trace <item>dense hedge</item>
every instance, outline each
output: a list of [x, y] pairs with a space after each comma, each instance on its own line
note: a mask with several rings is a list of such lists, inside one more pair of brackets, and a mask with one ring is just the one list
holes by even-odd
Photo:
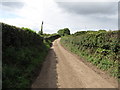
[[2, 23], [0, 23], [1, 24], [2, 24], [2, 59], [2, 66], [3, 66], [2, 70], [3, 80], [2, 79], [3, 88], [25, 88], [30, 86], [32, 79], [34, 76], [38, 67], [41, 65], [44, 60], [45, 56], [46, 56], [48, 51], [50, 47], [49, 43], [47, 42], [44, 43], [44, 41], [42, 37], [41, 37], [33, 31], [29, 29], [23, 29], [13, 26]]
[[[105, 32], [107, 31], [102, 32], [98, 31], [99, 32], [91, 32], [93, 33], [89, 32], [89, 33], [87, 32], [75, 33], [75, 35], [72, 35], [68, 37], [67, 35], [67, 37], [63, 37], [61, 40], [62, 45], [63, 45], [78, 55], [82, 56], [84, 58], [88, 61], [89, 61], [98, 67], [104, 70], [106, 70], [111, 73], [111, 75], [115, 76], [116, 78], [118, 75], [118, 68], [119, 50], [120, 46], [119, 42], [118, 33], [119, 35], [118, 31], [111, 31]], [[79, 34], [81, 35], [78, 35]], [[76, 35], [78, 36], [75, 36]]]
[[60, 35], [52, 35], [54, 36], [46, 37], [45, 39], [46, 41], [51, 40], [49, 41], [54, 41], [56, 39], [60, 37]]

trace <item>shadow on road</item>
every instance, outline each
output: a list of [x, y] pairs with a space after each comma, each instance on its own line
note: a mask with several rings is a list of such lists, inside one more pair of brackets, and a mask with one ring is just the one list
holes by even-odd
[[57, 88], [57, 75], [56, 66], [58, 62], [57, 59], [56, 55], [53, 48], [52, 47], [49, 51], [49, 52], [42, 66], [41, 70], [36, 79], [31, 86], [32, 89], [37, 88]]

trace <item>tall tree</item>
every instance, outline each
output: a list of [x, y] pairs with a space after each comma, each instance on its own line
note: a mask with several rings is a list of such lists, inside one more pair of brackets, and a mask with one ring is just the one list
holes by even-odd
[[70, 30], [67, 28], [63, 28], [65, 29], [60, 29], [57, 33], [61, 36], [70, 35]]

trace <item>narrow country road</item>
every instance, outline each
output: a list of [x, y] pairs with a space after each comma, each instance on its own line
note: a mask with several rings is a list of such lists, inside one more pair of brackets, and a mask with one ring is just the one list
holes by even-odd
[[114, 83], [110, 82], [104, 78], [99, 74], [97, 73], [92, 69], [85, 64], [79, 59], [74, 55], [72, 54], [68, 51], [63, 48], [60, 44], [60, 39], [58, 39], [54, 41], [50, 51], [49, 52], [48, 56], [46, 57], [46, 61], [44, 63], [41, 71], [39, 75], [35, 81], [32, 85], [31, 88], [117, 88], [117, 83]]

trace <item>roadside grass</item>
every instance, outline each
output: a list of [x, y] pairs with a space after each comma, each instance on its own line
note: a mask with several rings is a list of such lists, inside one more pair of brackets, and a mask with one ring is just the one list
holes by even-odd
[[[103, 70], [106, 71], [112, 76], [119, 79], [120, 75], [118, 70], [119, 64], [119, 59], [118, 61], [119, 56], [118, 53], [116, 53], [113, 51], [109, 49], [105, 49], [100, 47], [103, 46], [102, 45], [102, 43], [97, 45], [100, 45], [101, 45], [101, 46], [99, 47], [95, 47], [97, 46], [93, 47], [90, 47], [90, 45], [93, 45], [94, 46], [95, 43], [97, 44], [98, 43], [95, 41], [99, 41], [104, 43], [101, 38], [101, 40], [97, 40], [99, 38], [95, 38], [94, 39], [95, 35], [92, 36], [90, 37], [90, 35], [85, 35], [87, 36], [66, 36], [61, 38], [61, 41], [60, 41], [63, 46], [72, 52], [83, 58], [89, 62], [90, 62], [94, 65]], [[113, 41], [109, 42], [108, 40], [107, 44], [108, 42], [108, 45], [114, 44], [114, 43], [116, 39], [114, 38], [112, 38]], [[111, 45], [112, 50], [113, 49], [116, 49], [117, 46], [112, 47]], [[100, 33], [99, 37], [101, 35]], [[110, 37], [108, 38], [111, 39]], [[87, 46], [84, 45], [89, 45]], [[88, 36], [89, 38], [87, 38]], [[93, 37], [92, 39], [91, 37], [92, 37]], [[93, 40], [93, 44], [92, 42]]]
[[[40, 52], [39, 49], [34, 47], [29, 47], [31, 48], [25, 47], [17, 49], [13, 47], [7, 48], [5, 52], [3, 53], [4, 55], [3, 54], [3, 59], [9, 59], [4, 62], [3, 60], [3, 87], [14, 88], [24, 88], [29, 87], [30, 84], [32, 80], [32, 77], [34, 77], [34, 74], [36, 70], [43, 62], [48, 52], [50, 46], [46, 45]], [[4, 64], [4, 63], [8, 63], [9, 64]]]
[[[51, 37], [50, 37], [46, 40], [35, 32], [30, 29], [26, 28], [23, 28], [23, 29], [13, 26], [2, 23], [1, 22], [2, 26], [2, 46], [2, 88], [12, 88], [12, 90], [15, 88], [19, 88], [22, 90], [24, 90], [24, 88], [30, 88], [34, 78], [39, 70], [42, 66], [43, 61], [44, 62], [46, 55], [47, 55], [50, 48], [52, 44]], [[58, 34], [57, 36], [52, 36], [52, 40], [58, 38]]]

